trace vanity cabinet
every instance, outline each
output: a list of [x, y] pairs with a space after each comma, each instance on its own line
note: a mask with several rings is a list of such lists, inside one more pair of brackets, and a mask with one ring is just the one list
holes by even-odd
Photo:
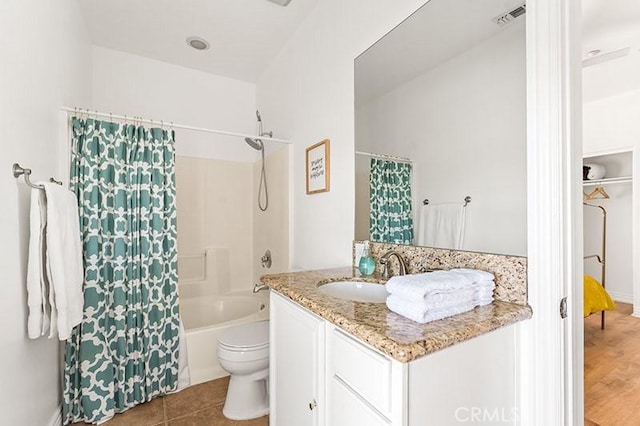
[[271, 292], [270, 303], [270, 425], [285, 426], [325, 426], [324, 417], [325, 321], [278, 294]]
[[505, 327], [407, 363], [400, 362], [378, 351], [331, 323], [319, 317], [275, 291], [271, 291], [270, 426], [277, 426], [420, 426], [431, 425], [444, 426], [478, 422], [489, 424], [518, 425], [517, 413], [515, 349], [516, 333], [515, 326]]

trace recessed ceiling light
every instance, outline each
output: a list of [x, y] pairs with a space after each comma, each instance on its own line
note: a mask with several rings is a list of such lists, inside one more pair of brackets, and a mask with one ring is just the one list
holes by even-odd
[[205, 50], [209, 49], [210, 45], [206, 40], [200, 37], [194, 36], [186, 38], [186, 41], [189, 46], [197, 50]]
[[588, 57], [592, 57], [596, 56], [601, 53], [601, 50], [599, 49], [596, 49], [589, 51], [587, 54]]

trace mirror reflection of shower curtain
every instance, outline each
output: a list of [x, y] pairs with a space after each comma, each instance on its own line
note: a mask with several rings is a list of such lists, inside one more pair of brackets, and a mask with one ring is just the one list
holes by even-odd
[[411, 183], [412, 168], [411, 164], [372, 158], [370, 163], [369, 184], [370, 215], [369, 228], [369, 237], [371, 241], [384, 242], [399, 244], [412, 244], [414, 236]]

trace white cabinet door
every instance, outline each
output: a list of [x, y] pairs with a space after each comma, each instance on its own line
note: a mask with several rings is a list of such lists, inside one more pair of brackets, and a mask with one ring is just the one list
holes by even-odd
[[324, 422], [324, 332], [324, 320], [304, 310], [282, 296], [271, 291], [270, 311], [270, 426], [322, 426]]
[[333, 377], [330, 384], [329, 397], [330, 408], [327, 414], [327, 425], [362, 426], [390, 426], [392, 423], [378, 412], [360, 396], [337, 377]]

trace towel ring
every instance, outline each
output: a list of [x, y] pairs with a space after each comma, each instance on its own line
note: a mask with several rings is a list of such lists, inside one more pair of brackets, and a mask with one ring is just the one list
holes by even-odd
[[[464, 202], [463, 207], [466, 207], [472, 200], [473, 199], [469, 196], [467, 196], [464, 198]], [[424, 199], [423, 201], [423, 205], [428, 205], [429, 203], [429, 199]]]

